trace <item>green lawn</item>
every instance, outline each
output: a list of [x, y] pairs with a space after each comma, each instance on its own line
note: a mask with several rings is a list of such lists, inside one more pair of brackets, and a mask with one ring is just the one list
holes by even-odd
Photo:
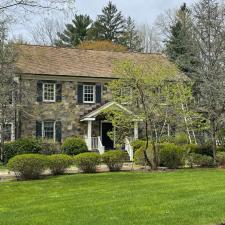
[[48, 179], [36, 181], [12, 182], [6, 182], [0, 183], [0, 224], [5, 225], [113, 225], [201, 225], [207, 225], [220, 223], [225, 220], [225, 170], [210, 169], [206, 170], [180, 170], [175, 172], [161, 173], [140, 173], [132, 172], [110, 173], [93, 174], [89, 175], [83, 174], [71, 175], [56, 177], [52, 177]]

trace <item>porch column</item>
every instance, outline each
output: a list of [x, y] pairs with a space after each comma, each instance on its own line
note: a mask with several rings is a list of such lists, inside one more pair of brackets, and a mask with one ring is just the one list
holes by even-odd
[[138, 138], [138, 121], [134, 121], [134, 140], [137, 140]]
[[88, 124], [87, 136], [88, 142], [88, 150], [92, 150], [92, 121], [90, 120], [89, 119]]

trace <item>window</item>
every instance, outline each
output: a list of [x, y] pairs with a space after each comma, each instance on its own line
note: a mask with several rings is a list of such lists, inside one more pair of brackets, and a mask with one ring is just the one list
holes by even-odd
[[83, 88], [83, 99], [84, 103], [95, 103], [95, 85], [84, 85]]
[[53, 121], [44, 121], [42, 124], [42, 136], [44, 139], [51, 140], [55, 140], [55, 122]]
[[43, 86], [43, 101], [46, 102], [55, 102], [56, 100], [56, 84], [54, 83], [44, 83]]

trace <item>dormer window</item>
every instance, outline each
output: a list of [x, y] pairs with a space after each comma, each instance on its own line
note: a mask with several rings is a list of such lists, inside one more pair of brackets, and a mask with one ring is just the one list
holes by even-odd
[[56, 84], [54, 83], [43, 83], [43, 101], [46, 102], [55, 102], [56, 100]]
[[95, 91], [96, 89], [95, 85], [91, 85], [87, 84], [89, 85], [84, 85], [83, 88], [83, 97], [84, 103], [95, 103]]

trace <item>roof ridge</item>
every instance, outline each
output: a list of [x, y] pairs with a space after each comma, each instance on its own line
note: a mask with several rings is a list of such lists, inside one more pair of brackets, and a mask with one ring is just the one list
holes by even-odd
[[114, 54], [118, 53], [129, 54], [133, 55], [131, 54], [146, 55], [156, 55], [165, 57], [165, 54], [161, 53], [150, 53], [138, 52], [122, 51], [105, 50], [89, 49], [81, 49], [73, 47], [56, 46], [44, 45], [36, 44], [16, 43], [17, 46], [24, 46], [33, 47], [50, 48], [61, 49], [74, 50], [83, 51], [100, 52], [105, 52], [116, 53]]

